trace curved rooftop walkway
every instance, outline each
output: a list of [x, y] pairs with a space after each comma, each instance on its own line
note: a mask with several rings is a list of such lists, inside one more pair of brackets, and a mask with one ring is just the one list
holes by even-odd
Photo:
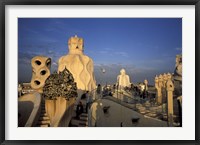
[[[148, 127], [168, 127], [167, 122], [154, 118], [148, 116], [142, 115], [142, 114], [135, 111], [133, 109], [131, 106], [124, 103], [120, 102], [112, 97], [108, 96], [106, 97], [101, 99], [95, 100], [97, 101], [93, 103], [91, 109], [91, 114], [92, 122], [88, 123], [92, 126], [103, 127]], [[108, 110], [109, 113], [106, 113], [105, 115], [104, 111], [102, 111], [104, 107], [110, 108]], [[131, 121], [135, 119], [137, 119], [140, 121], [132, 123], [134, 122]]]

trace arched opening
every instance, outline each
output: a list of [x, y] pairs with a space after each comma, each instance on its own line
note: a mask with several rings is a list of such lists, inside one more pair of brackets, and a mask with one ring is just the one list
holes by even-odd
[[40, 73], [41, 75], [45, 75], [46, 74], [46, 70], [42, 70]]
[[40, 85], [40, 81], [36, 80], [34, 82], [36, 85]]
[[37, 65], [41, 65], [41, 61], [37, 60], [35, 62]]

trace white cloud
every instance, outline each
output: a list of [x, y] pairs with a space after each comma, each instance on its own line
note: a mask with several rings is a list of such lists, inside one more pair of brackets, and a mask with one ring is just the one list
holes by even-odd
[[[107, 64], [96, 63], [94, 67], [95, 76], [97, 83], [100, 83], [105, 84], [106, 82], [109, 84], [111, 84], [116, 83], [117, 79], [117, 77], [120, 73], [120, 71], [123, 67], [125, 69], [127, 74], [129, 75], [131, 80], [133, 83], [142, 82], [146, 79], [150, 82], [149, 83], [153, 85], [154, 83], [154, 79], [155, 75], [163, 73], [171, 70], [158, 69], [157, 67], [149, 66], [136, 66], [133, 64], [121, 64], [117, 63]], [[102, 73], [101, 69], [103, 68], [105, 69], [105, 73]]]
[[114, 52], [114, 54], [124, 57], [129, 57], [128, 53], [124, 52]]
[[101, 54], [108, 54], [108, 51], [103, 50], [98, 52]]
[[97, 52], [100, 54], [111, 56], [116, 55], [116, 56], [125, 57], [129, 57], [128, 53], [121, 51], [116, 51], [110, 48], [105, 48], [100, 51]]

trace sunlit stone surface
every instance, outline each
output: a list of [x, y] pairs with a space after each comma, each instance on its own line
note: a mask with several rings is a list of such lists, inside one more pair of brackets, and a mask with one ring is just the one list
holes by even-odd
[[168, 78], [166, 85], [167, 95], [168, 101], [167, 105], [168, 103], [168, 120], [169, 122], [173, 122], [173, 113], [174, 115], [173, 106], [173, 97], [174, 85], [172, 81], [172, 77], [170, 73], [167, 74], [167, 80]]
[[130, 85], [130, 79], [128, 75], [126, 73], [125, 69], [121, 69], [120, 71], [120, 75], [118, 75], [117, 80], [118, 84], [119, 82], [119, 87], [122, 88], [131, 86]]
[[146, 78], [144, 81], [145, 87], [145, 91], [148, 91], [148, 80]]
[[162, 93], [163, 81], [163, 77], [160, 73], [159, 78], [157, 75], [155, 78], [155, 87], [157, 91], [156, 95], [157, 93], [157, 102], [158, 104], [162, 104]]
[[31, 87], [35, 90], [41, 93], [43, 92], [43, 88], [45, 84], [46, 79], [48, 78], [50, 74], [51, 60], [50, 58], [42, 56], [36, 56], [32, 58], [31, 62], [32, 68], [32, 72]]
[[182, 55], [176, 55], [176, 62], [174, 74], [174, 78], [175, 80], [179, 80], [182, 81]]
[[181, 96], [182, 94], [182, 55], [180, 54], [181, 55], [176, 55], [176, 62], [175, 69], [173, 77], [175, 89], [175, 93], [177, 96]]
[[58, 72], [64, 71], [65, 67], [72, 73], [76, 83], [77, 83], [77, 88], [81, 90], [88, 90], [90, 91], [96, 88], [96, 83], [94, 75], [94, 71], [93, 60], [89, 57], [84, 54], [84, 41], [83, 39], [76, 36], [72, 37], [68, 40], [68, 45], [69, 51], [67, 55], [61, 57], [58, 62]]

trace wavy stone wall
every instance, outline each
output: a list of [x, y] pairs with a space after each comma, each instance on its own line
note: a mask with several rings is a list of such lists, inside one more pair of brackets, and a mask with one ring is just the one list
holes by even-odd
[[77, 83], [77, 88], [81, 90], [88, 90], [90, 91], [96, 88], [96, 82], [94, 76], [93, 60], [89, 57], [83, 54], [83, 39], [76, 36], [75, 37], [71, 37], [68, 42], [69, 46], [69, 51], [68, 55], [64, 56], [61, 57], [58, 62], [58, 72], [64, 71], [65, 67], [72, 73], [76, 83]]

